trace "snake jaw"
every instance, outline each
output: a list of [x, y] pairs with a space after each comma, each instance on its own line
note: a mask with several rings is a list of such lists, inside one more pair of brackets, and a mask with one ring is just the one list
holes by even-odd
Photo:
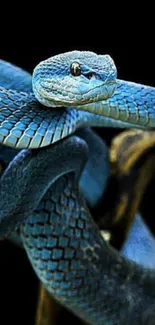
[[116, 83], [114, 82], [109, 82], [95, 87], [86, 92], [77, 93], [73, 91], [68, 91], [56, 89], [52, 88], [50, 92], [48, 88], [44, 87], [33, 88], [35, 95], [39, 102], [48, 107], [64, 107], [68, 106], [75, 107], [79, 105], [82, 105], [91, 103], [105, 100], [112, 96], [114, 93], [116, 89]]

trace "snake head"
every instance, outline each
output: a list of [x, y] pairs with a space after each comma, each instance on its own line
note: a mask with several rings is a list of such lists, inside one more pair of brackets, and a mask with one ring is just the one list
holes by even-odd
[[86, 51], [73, 51], [57, 55], [39, 63], [34, 70], [32, 80], [33, 90], [36, 97], [43, 105], [50, 107], [69, 106], [73, 107], [107, 99], [112, 96], [116, 88], [116, 81], [117, 73], [115, 65], [112, 59], [109, 55], [98, 55], [92, 52]]

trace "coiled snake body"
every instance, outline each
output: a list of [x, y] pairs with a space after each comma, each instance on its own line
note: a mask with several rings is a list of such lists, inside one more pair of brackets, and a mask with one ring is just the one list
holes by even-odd
[[[1, 177], [0, 186], [0, 235], [3, 237], [11, 235], [15, 228], [20, 228], [21, 238], [30, 260], [35, 271], [49, 292], [58, 300], [88, 323], [109, 325], [118, 324], [154, 324], [153, 318], [155, 313], [155, 273], [151, 270], [138, 265], [121, 256], [104, 241], [91, 217], [88, 209], [79, 189], [79, 179], [86, 161], [90, 145], [88, 139], [92, 137], [92, 142], [100, 143], [88, 129], [69, 136], [79, 128], [95, 126], [133, 127], [155, 127], [155, 91], [152, 87], [116, 80], [116, 68], [110, 56], [99, 56], [91, 52], [81, 52], [75, 51], [56, 56], [41, 63], [34, 70], [32, 81], [34, 94], [30, 92], [31, 79], [29, 75], [1, 61], [2, 86], [0, 88], [0, 143], [14, 148], [29, 149], [20, 151], [10, 163]], [[99, 177], [99, 187], [97, 191], [95, 187], [90, 190], [98, 197], [103, 193], [108, 176]], [[81, 181], [81, 188], [83, 193], [87, 193], [87, 182]], [[99, 143], [97, 147], [103, 160], [105, 156]], [[90, 204], [94, 204], [92, 194], [86, 198]], [[104, 164], [104, 172], [108, 172], [108, 166]], [[89, 156], [90, 168], [90, 173], [93, 166]], [[11, 83], [13, 73], [15, 81]]]

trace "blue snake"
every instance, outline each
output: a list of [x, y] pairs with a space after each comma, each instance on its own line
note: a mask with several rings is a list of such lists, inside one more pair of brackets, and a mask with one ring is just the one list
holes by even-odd
[[[154, 324], [155, 306], [155, 273], [147, 266], [142, 266], [121, 255], [103, 240], [98, 228], [91, 216], [86, 201], [92, 206], [103, 194], [108, 179], [108, 165], [105, 161], [107, 157], [98, 137], [87, 127], [128, 127], [147, 128], [154, 127], [155, 123], [155, 89], [151, 87], [129, 82], [118, 80], [116, 68], [112, 59], [108, 56], [97, 55], [91, 52], [84, 52], [74, 51], [55, 56], [42, 62], [34, 69], [31, 88], [31, 76], [25, 72], [2, 61], [0, 66], [1, 74], [0, 101], [0, 142], [5, 149], [4, 154], [7, 160], [7, 145], [12, 158], [0, 179], [0, 237], [9, 237], [19, 228], [22, 242], [31, 263], [37, 275], [48, 291], [60, 302], [88, 323], [93, 324], [115, 325], [130, 324]], [[95, 144], [100, 158], [95, 160], [99, 165], [100, 172], [96, 169], [93, 158], [93, 151]], [[87, 173], [93, 185], [88, 191]], [[102, 167], [106, 175], [101, 176]]]

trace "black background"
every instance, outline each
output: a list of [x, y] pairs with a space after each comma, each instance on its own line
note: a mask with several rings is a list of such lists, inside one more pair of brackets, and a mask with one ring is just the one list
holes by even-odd
[[[84, 25], [82, 30], [75, 32], [74, 28], [76, 24], [77, 15], [75, 15], [75, 24], [68, 30], [65, 29], [65, 25], [61, 25], [61, 31], [56, 32], [53, 25], [47, 35], [44, 30], [40, 41], [36, 40], [36, 29], [23, 35], [22, 27], [20, 31], [20, 24], [15, 30], [13, 24], [9, 27], [9, 31], [1, 42], [0, 47], [0, 58], [14, 63], [31, 72], [37, 63], [53, 55], [63, 52], [76, 49], [81, 50], [87, 50], [94, 51], [99, 54], [110, 54], [115, 61], [118, 71], [118, 78], [128, 80], [155, 86], [155, 64], [154, 60], [155, 56], [155, 51], [151, 44], [146, 43], [147, 38], [140, 44], [136, 43], [131, 39], [124, 43], [125, 35], [120, 42], [120, 33], [115, 33], [115, 26], [108, 36], [103, 25], [99, 36], [97, 28], [92, 34], [93, 28], [89, 28], [88, 23]], [[1, 264], [0, 281], [1, 307], [0, 309], [2, 324], [9, 324], [14, 322], [17, 324], [34, 324], [34, 317], [38, 283], [37, 279], [31, 267], [23, 250], [6, 242], [1, 244]], [[102, 134], [106, 139], [108, 143], [114, 130], [106, 130]], [[72, 8], [72, 13], [77, 13], [76, 8]], [[90, 18], [91, 27], [95, 22]], [[105, 39], [105, 35], [110, 38], [110, 42]], [[10, 42], [8, 45], [8, 36]], [[11, 41], [14, 37], [14, 42]]]

